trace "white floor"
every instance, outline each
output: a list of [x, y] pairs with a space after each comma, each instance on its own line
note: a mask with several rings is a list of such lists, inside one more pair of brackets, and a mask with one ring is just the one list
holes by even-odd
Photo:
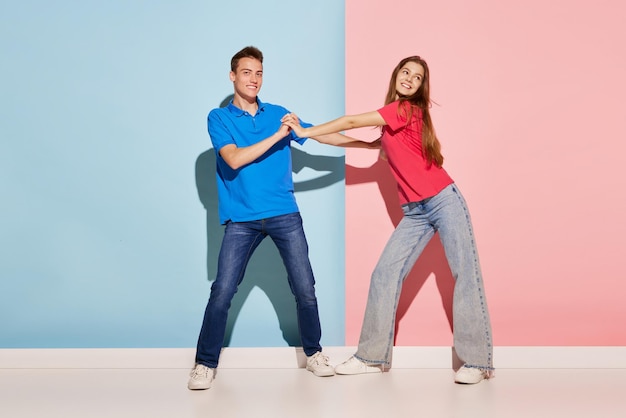
[[221, 418], [274, 417], [314, 418], [325, 417], [374, 417], [378, 418], [407, 417], [490, 417], [507, 418], [578, 417], [609, 418], [626, 416], [626, 369], [498, 369], [494, 379], [470, 386], [454, 384], [452, 369], [397, 368], [383, 374], [318, 378], [303, 369], [294, 368], [272, 369], [220, 368], [211, 389], [204, 391], [189, 391], [186, 386], [189, 369], [25, 369], [0, 369], [0, 417], [12, 418], [31, 417], [95, 418], [104, 417], [217, 417]]

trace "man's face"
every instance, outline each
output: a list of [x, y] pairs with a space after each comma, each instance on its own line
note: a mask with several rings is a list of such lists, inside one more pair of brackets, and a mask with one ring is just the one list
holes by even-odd
[[244, 57], [239, 60], [237, 68], [235, 72], [230, 71], [230, 78], [234, 85], [235, 93], [245, 99], [251, 101], [255, 100], [262, 86], [263, 66], [261, 62], [253, 58]]

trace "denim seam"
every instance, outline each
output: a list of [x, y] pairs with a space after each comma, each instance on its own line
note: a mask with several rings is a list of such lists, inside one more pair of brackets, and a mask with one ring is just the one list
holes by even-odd
[[[452, 189], [461, 203], [466, 218], [467, 226], [468, 224], [470, 238], [472, 242], [472, 247], [474, 262], [475, 274], [480, 300], [481, 308], [483, 319], [484, 330], [487, 342], [487, 352], [488, 370], [494, 370], [492, 366], [493, 362], [492, 355], [492, 339], [488, 328], [486, 324], [488, 323], [484, 295], [484, 289], [480, 282], [481, 275], [478, 269], [479, 261], [478, 262], [477, 248], [474, 234], [468, 209], [464, 201], [459, 194], [455, 186]], [[473, 366], [466, 366], [469, 367], [476, 367], [481, 369], [485, 369], [483, 367]]]

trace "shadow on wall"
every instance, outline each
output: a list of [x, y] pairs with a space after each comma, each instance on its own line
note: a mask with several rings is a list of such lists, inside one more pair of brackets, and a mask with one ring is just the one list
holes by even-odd
[[[454, 286], [454, 281], [438, 234], [435, 234], [426, 247], [403, 284], [402, 291], [397, 311], [395, 335], [397, 339], [399, 325], [417, 295], [430, 275], [435, 275], [437, 285], [448, 322], [452, 331], [452, 301]], [[397, 194], [397, 185], [386, 162], [379, 159], [371, 167], [361, 168], [346, 165], [346, 184], [350, 185], [373, 182], [377, 184], [386, 206], [389, 217], [395, 228], [403, 217]]]
[[[296, 314], [295, 299], [288, 284], [286, 271], [279, 253], [271, 238], [266, 238], [259, 246], [254, 253], [246, 269], [246, 274], [233, 299], [229, 312], [224, 344], [225, 348], [230, 345], [235, 324], [244, 304], [250, 293], [255, 287], [264, 292], [275, 310], [284, 341], [290, 346], [301, 346]], [[215, 176], [216, 170], [216, 156], [214, 148], [210, 148], [197, 158], [195, 170], [196, 182], [199, 198], [206, 210], [207, 254], [207, 273], [209, 281], [214, 281], [217, 270], [217, 261], [223, 235], [223, 225], [219, 223], [217, 188]], [[317, 171], [329, 172], [324, 176], [294, 184], [295, 192], [324, 188], [344, 179], [344, 157], [317, 156], [311, 155], [292, 147], [293, 172], [298, 172], [307, 166]], [[227, 106], [234, 95], [230, 95], [223, 100], [219, 107]]]

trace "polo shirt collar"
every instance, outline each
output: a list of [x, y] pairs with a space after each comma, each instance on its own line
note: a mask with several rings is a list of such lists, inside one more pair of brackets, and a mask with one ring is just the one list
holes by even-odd
[[[227, 107], [229, 111], [238, 117], [238, 116], [242, 116], [247, 112], [239, 108], [233, 104], [233, 100], [231, 99]], [[263, 112], [266, 105], [264, 102], [262, 102], [257, 96], [257, 101], [258, 109], [257, 113]]]

